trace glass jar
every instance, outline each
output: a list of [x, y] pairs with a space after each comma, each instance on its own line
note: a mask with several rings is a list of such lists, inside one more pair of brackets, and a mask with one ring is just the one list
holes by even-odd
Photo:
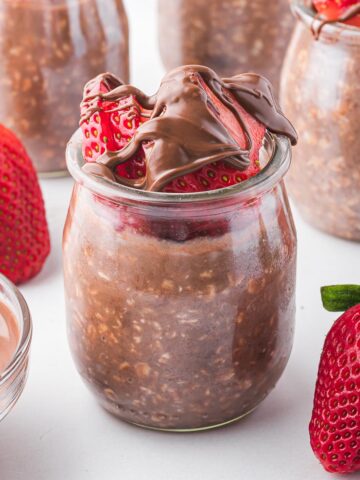
[[[28, 370], [29, 356], [32, 333], [32, 326], [30, 314], [26, 303], [23, 297], [19, 291], [13, 284], [0, 274], [0, 343], [3, 347], [7, 336], [7, 343], [13, 347], [13, 353], [9, 355], [10, 352], [5, 352], [8, 357], [8, 361], [4, 364], [5, 368], [0, 370], [0, 421], [7, 415], [16, 403], [22, 392], [26, 382]], [[2, 363], [4, 351], [0, 351], [0, 363]]]
[[168, 70], [184, 64], [196, 64], [209, 66], [223, 77], [228, 77], [246, 71], [251, 71], [262, 74], [268, 78], [272, 83], [276, 92], [278, 91], [280, 71], [286, 48], [294, 24], [289, 7], [289, 0], [268, 1], [264, 0], [253, 0], [249, 2], [242, 0], [159, 0], [159, 30], [161, 55], [165, 66]]
[[57, 175], [66, 173], [65, 149], [67, 141], [78, 124], [82, 88], [87, 81], [102, 72], [110, 69], [125, 81], [129, 81], [128, 48], [128, 27], [126, 14], [121, 0], [1, 0], [0, 5], [0, 49], [1, 53], [0, 66], [0, 122], [13, 129], [25, 145], [39, 173], [50, 175]]
[[289, 118], [293, 119], [299, 135], [299, 142], [294, 152], [294, 161], [287, 180], [291, 195], [304, 218], [314, 226], [330, 234], [353, 240], [360, 241], [360, 165], [359, 161], [360, 149], [360, 137], [358, 132], [360, 113], [360, 29], [342, 24], [325, 25], [317, 40], [313, 33], [319, 24], [313, 11], [305, 7], [303, 0], [295, 0], [293, 4], [293, 10], [298, 22], [285, 60], [282, 78], [281, 100], [283, 109]]
[[82, 170], [81, 135], [77, 133], [68, 146], [68, 167], [76, 182], [70, 205], [63, 239], [64, 271], [69, 342], [78, 370], [103, 407], [123, 420], [145, 427], [168, 430], [194, 430], [215, 427], [237, 420], [252, 411], [272, 390], [287, 364], [293, 341], [295, 306], [296, 235], [283, 180], [290, 163], [290, 147], [287, 139], [278, 136], [275, 157], [258, 176], [242, 184], [217, 191], [182, 195], [139, 191], [88, 175]]

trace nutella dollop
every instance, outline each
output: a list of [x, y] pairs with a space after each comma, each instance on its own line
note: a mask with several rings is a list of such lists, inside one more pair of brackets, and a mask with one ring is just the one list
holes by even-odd
[[[83, 167], [86, 171], [135, 188], [151, 191], [160, 191], [169, 182], [180, 176], [193, 172], [206, 165], [224, 159], [239, 170], [245, 170], [250, 162], [249, 157], [252, 146], [252, 139], [246, 125], [234, 105], [234, 99], [249, 114], [266, 127], [272, 133], [287, 136], [294, 146], [297, 141], [296, 131], [284, 115], [275, 99], [270, 81], [254, 73], [247, 73], [228, 78], [220, 79], [215, 72], [205, 66], [185, 66], [173, 70], [165, 76], [157, 93], [150, 97], [131, 85], [123, 85], [110, 74], [103, 74], [102, 79], [108, 85], [115, 86], [112, 91], [83, 98], [89, 108], [82, 114], [81, 122], [85, 122], [96, 111], [99, 100], [115, 102], [125, 97], [133, 95], [142, 108], [149, 111], [149, 120], [141, 124], [126, 147], [116, 152], [107, 152], [100, 156], [95, 163], [88, 163]], [[204, 83], [224, 106], [229, 109], [236, 118], [247, 139], [246, 148], [241, 148], [217, 115], [216, 106], [210, 100], [203, 85]], [[118, 177], [115, 172], [116, 167], [132, 158], [140, 148], [144, 148], [146, 161], [146, 176], [135, 180]]]

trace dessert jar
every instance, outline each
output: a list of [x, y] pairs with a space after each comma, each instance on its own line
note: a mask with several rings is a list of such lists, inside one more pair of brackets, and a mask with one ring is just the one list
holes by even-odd
[[78, 124], [78, 106], [81, 100], [81, 90], [88, 79], [102, 72], [110, 69], [119, 75], [124, 81], [128, 81], [129, 74], [128, 57], [128, 27], [126, 14], [121, 0], [15, 0], [1, 0], [0, 5], [0, 95], [2, 100], [0, 106], [0, 122], [15, 131], [25, 145], [39, 173], [52, 176], [66, 173], [65, 149], [67, 141]]
[[68, 331], [71, 350], [79, 372], [103, 407], [120, 418], [134, 424], [156, 429], [184, 431], [211, 428], [237, 420], [255, 409], [274, 387], [287, 364], [293, 341], [295, 307], [296, 236], [283, 179], [290, 162], [290, 146], [286, 137], [277, 137], [275, 156], [260, 174], [244, 183], [216, 191], [182, 195], [135, 190], [86, 173], [82, 170], [81, 135], [78, 131], [67, 148], [68, 167], [76, 182], [69, 209], [63, 237], [64, 270]]
[[[17, 341], [12, 355], [8, 357], [9, 361], [6, 364], [5, 368], [0, 370], [0, 421], [7, 415], [16, 403], [22, 392], [26, 382], [28, 370], [29, 356], [32, 334], [32, 325], [30, 313], [26, 303], [23, 297], [19, 291], [13, 284], [0, 274], [0, 336], [17, 337]], [[2, 350], [0, 357], [5, 354]]]
[[294, 1], [292, 7], [298, 21], [285, 61], [282, 76], [281, 100], [283, 109], [288, 116], [294, 120], [299, 136], [299, 143], [294, 152], [294, 160], [287, 179], [290, 192], [300, 212], [306, 220], [316, 227], [330, 234], [353, 240], [360, 241], [360, 166], [359, 162], [360, 148], [360, 138], [358, 131], [360, 112], [360, 29], [339, 23], [324, 25], [320, 33], [316, 34], [320, 24], [313, 11], [307, 8], [303, 1]]
[[262, 74], [270, 80], [276, 92], [278, 91], [281, 66], [294, 24], [290, 10], [288, 0], [278, 0], [270, 3], [264, 0], [256, 0], [249, 2], [238, 0], [159, 0], [159, 35], [161, 55], [165, 66], [168, 70], [184, 64], [201, 64], [212, 68], [223, 77], [231, 76], [244, 71], [251, 71]]

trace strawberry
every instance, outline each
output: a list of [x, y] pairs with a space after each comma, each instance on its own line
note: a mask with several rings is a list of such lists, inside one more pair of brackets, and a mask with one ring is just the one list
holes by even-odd
[[18, 284], [27, 280], [36, 275], [41, 269], [50, 251], [50, 241], [42, 195], [35, 170], [30, 159], [21, 143], [11, 131], [0, 124], [0, 257], [0, 271], [13, 282]]
[[[124, 96], [114, 101], [115, 96], [105, 95], [121, 84], [119, 81], [107, 73], [98, 77], [88, 83], [85, 87], [81, 109], [82, 117], [81, 126], [84, 138], [83, 145], [84, 159], [88, 162], [95, 162], [103, 153], [121, 150], [131, 139], [140, 125], [149, 119], [151, 112], [144, 110], [134, 95]], [[241, 123], [231, 109], [224, 105], [208, 86], [199, 74], [198, 83], [206, 94], [210, 111], [226, 128], [236, 143], [243, 149], [247, 149], [249, 144], [248, 136], [252, 139], [250, 155], [250, 165], [245, 171], [239, 170], [228, 161], [219, 161], [203, 167], [197, 171], [177, 178], [171, 181], [163, 188], [163, 192], [184, 193], [207, 191], [223, 188], [242, 182], [255, 175], [261, 170], [259, 154], [265, 134], [266, 128], [249, 114], [237, 101], [230, 91], [226, 93], [241, 119]], [[216, 236], [234, 228], [234, 215], [229, 221], [216, 219], [203, 220], [195, 219], [190, 214], [188, 219], [184, 208], [181, 220], [172, 222], [168, 220], [139, 214], [135, 218], [124, 208], [120, 208], [121, 220], [118, 225], [120, 229], [129, 226], [141, 233], [178, 241], [182, 241], [201, 236]], [[134, 179], [144, 177], [146, 173], [145, 157], [149, 155], [148, 161], [151, 162], [151, 144], [149, 149], [145, 145], [127, 162], [116, 167], [116, 174], [125, 178]]]
[[322, 288], [322, 297], [325, 308], [331, 311], [341, 311], [351, 306], [334, 324], [326, 338], [321, 357], [315, 393], [313, 413], [309, 428], [311, 445], [314, 452], [326, 470], [330, 472], [349, 473], [360, 470], [360, 287], [350, 285], [348, 286], [331, 286]]
[[[84, 159], [88, 162], [95, 162], [99, 156], [108, 151], [112, 152], [122, 149], [131, 139], [138, 128], [147, 118], [142, 115], [144, 110], [133, 95], [126, 96], [116, 101], [106, 100], [100, 97], [122, 84], [119, 80], [109, 74], [99, 76], [89, 82], [85, 87], [83, 100], [81, 104], [81, 111], [82, 117], [81, 126], [84, 138], [83, 143], [83, 151]], [[117, 167], [116, 172], [119, 176], [130, 179], [140, 178], [145, 175], [146, 170], [144, 153], [142, 148], [132, 159]]]
[[[343, 16], [349, 8], [355, 5], [359, 4], [359, 0], [313, 0], [313, 4], [316, 11], [322, 15], [328, 20], [336, 20]], [[360, 13], [347, 20], [343, 22], [350, 25], [351, 25], [360, 27]]]
[[[215, 190], [233, 185], [239, 183], [248, 179], [260, 172], [261, 168], [259, 161], [259, 153], [265, 134], [265, 126], [261, 124], [249, 114], [245, 110], [236, 100], [233, 95], [227, 92], [228, 95], [231, 99], [232, 103], [247, 129], [252, 140], [252, 148], [250, 154], [250, 166], [244, 171], [240, 171], [226, 161], [219, 161], [203, 167], [197, 171], [178, 178], [169, 183], [163, 190], [164, 192], [185, 193]], [[231, 135], [241, 148], [247, 148], [248, 140], [238, 120], [233, 112], [221, 102], [204, 81], [200, 78], [200, 84], [207, 94], [209, 101], [214, 107], [210, 111], [219, 118], [222, 124], [226, 126]]]

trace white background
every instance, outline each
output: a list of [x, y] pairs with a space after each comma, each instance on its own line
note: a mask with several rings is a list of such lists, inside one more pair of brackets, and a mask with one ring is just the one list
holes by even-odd
[[[313, 455], [309, 445], [307, 426], [311, 415], [313, 393], [318, 363], [325, 334], [336, 316], [323, 311], [318, 288], [323, 284], [342, 282], [360, 282], [360, 273], [357, 268], [360, 249], [359, 245], [329, 237], [304, 224], [295, 212], [299, 241], [297, 330], [294, 350], [286, 372], [275, 390], [256, 412], [241, 422], [219, 430], [195, 434], [170, 434], [147, 431], [126, 424], [116, 420], [101, 409], [83, 384], [74, 368], [67, 345], [65, 323], [61, 266], [61, 235], [72, 185], [71, 179], [42, 181], [52, 239], [52, 253], [42, 273], [21, 289], [27, 299], [33, 316], [34, 332], [30, 377], [24, 393], [14, 410], [0, 425], [0, 480], [226, 480], [231, 479], [254, 480], [317, 480], [329, 478]], [[132, 68], [133, 82], [148, 93], [153, 93], [163, 73], [157, 49], [155, 0], [126, 0], [132, 29]]]

